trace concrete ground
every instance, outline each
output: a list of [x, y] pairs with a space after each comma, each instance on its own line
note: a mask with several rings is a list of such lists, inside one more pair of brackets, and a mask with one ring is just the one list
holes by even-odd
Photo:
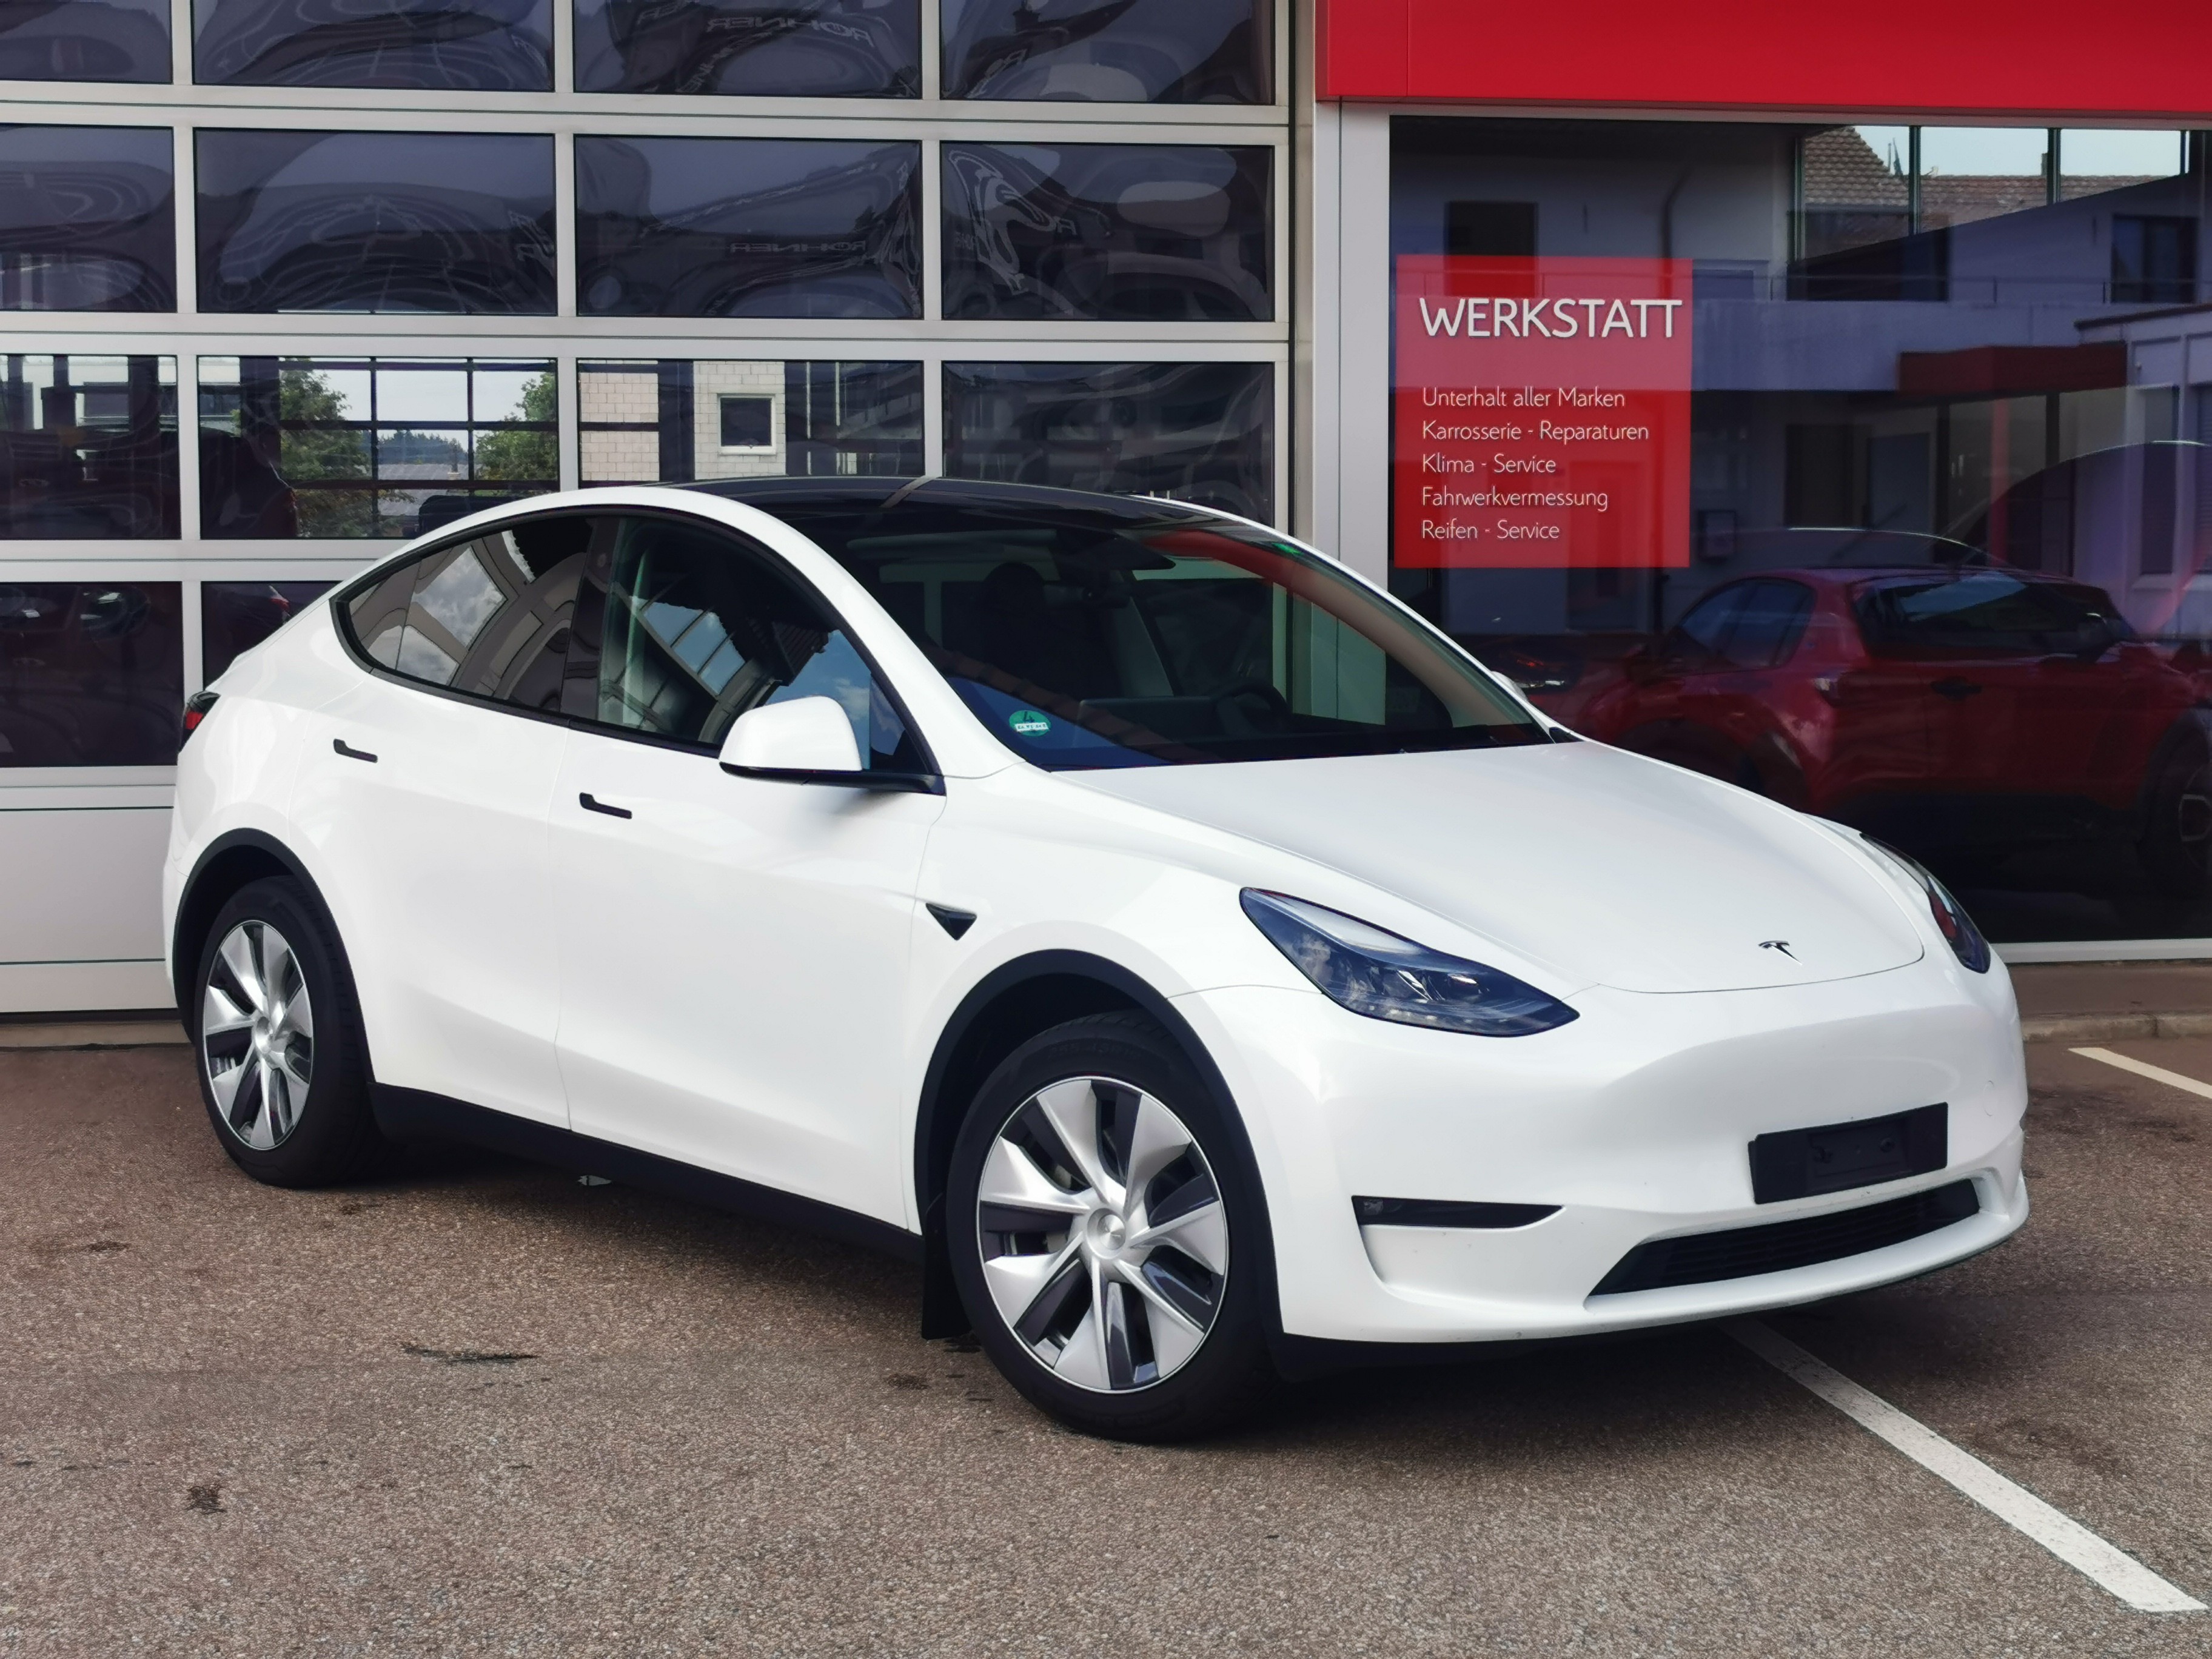
[[[1346, 1376], [1288, 1390], [1248, 1431], [1202, 1446], [1139, 1449], [1077, 1438], [1035, 1415], [967, 1345], [920, 1342], [912, 1269], [639, 1193], [458, 1152], [362, 1188], [301, 1194], [255, 1187], [223, 1158], [201, 1113], [182, 1048], [0, 1052], [0, 1654], [827, 1655], [2212, 1654], [2212, 1615], [2137, 1614], [1714, 1330], [1501, 1353], [1482, 1364]], [[2043, 1043], [2032, 1048], [2033, 1220], [2005, 1248], [1946, 1274], [1771, 1320], [1773, 1327], [2197, 1595], [2212, 1596], [2212, 1103]], [[2212, 1040], [2109, 1045], [2212, 1081]]]

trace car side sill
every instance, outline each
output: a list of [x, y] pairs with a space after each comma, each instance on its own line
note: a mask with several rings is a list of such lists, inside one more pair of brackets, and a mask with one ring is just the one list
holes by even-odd
[[792, 1227], [914, 1262], [922, 1260], [922, 1237], [874, 1218], [614, 1143], [422, 1091], [376, 1083], [372, 1085], [372, 1104], [379, 1128], [391, 1139], [453, 1139], [714, 1207]]

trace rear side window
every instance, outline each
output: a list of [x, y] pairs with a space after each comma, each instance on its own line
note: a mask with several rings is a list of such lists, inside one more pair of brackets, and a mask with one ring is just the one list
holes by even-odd
[[369, 659], [405, 678], [553, 713], [561, 707], [562, 678], [583, 575], [594, 534], [594, 520], [564, 517], [535, 520], [444, 545], [386, 574], [345, 600], [345, 613], [356, 644]]
[[595, 543], [586, 578], [584, 633], [598, 611], [598, 651], [572, 653], [572, 679], [591, 669], [597, 680], [586, 710], [572, 688], [568, 708], [603, 726], [704, 747], [718, 747], [738, 716], [755, 707], [807, 696], [829, 696], [846, 711], [866, 767], [913, 773], [927, 769], [906, 726], [839, 620], [774, 563], [726, 533], [671, 520], [640, 517], [613, 520]]
[[1966, 654], [2013, 656], [2077, 653], [2131, 636], [2132, 631], [2104, 592], [2083, 584], [2024, 579], [2002, 569], [1984, 569], [1961, 574], [1886, 584], [1861, 592], [1855, 606], [1867, 646], [1876, 654], [1898, 657]]

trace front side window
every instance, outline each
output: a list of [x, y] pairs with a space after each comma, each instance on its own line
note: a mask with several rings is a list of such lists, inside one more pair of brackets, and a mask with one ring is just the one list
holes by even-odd
[[447, 545], [386, 572], [343, 599], [347, 623], [356, 645], [369, 659], [407, 678], [545, 713], [562, 712], [565, 674], [581, 585], [598, 520], [562, 516], [530, 521]]
[[1761, 580], [1729, 586], [1698, 603], [1678, 624], [1667, 652], [1670, 665], [1692, 672], [1765, 669], [1784, 664], [1794, 652], [1811, 615], [1812, 590], [1796, 581]]
[[529, 134], [203, 130], [197, 135], [198, 301], [201, 310], [232, 313], [301, 311], [550, 315], [556, 311], [553, 140]]
[[1147, 501], [1089, 511], [965, 502], [941, 486], [937, 500], [915, 497], [890, 517], [846, 508], [789, 509], [786, 514], [870, 587], [991, 732], [1023, 758], [1054, 769], [1325, 757], [1498, 746], [1549, 741], [1545, 728], [1471, 659], [1332, 565], [1255, 529]]
[[924, 768], [906, 726], [848, 634], [821, 603], [769, 561], [725, 532], [671, 520], [635, 518], [611, 521], [612, 532], [595, 549], [587, 580], [602, 592], [595, 698], [589, 715], [599, 725], [704, 747], [719, 747], [736, 718], [754, 708], [800, 697], [829, 696], [846, 711], [866, 768], [917, 773]]

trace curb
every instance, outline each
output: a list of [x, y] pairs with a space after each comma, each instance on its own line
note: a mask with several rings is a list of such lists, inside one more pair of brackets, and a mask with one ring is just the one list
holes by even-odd
[[2130, 1040], [2212, 1036], [2212, 1012], [2082, 1014], [2027, 1017], [2021, 1019], [2022, 1038], [2027, 1042], [2088, 1043]]

